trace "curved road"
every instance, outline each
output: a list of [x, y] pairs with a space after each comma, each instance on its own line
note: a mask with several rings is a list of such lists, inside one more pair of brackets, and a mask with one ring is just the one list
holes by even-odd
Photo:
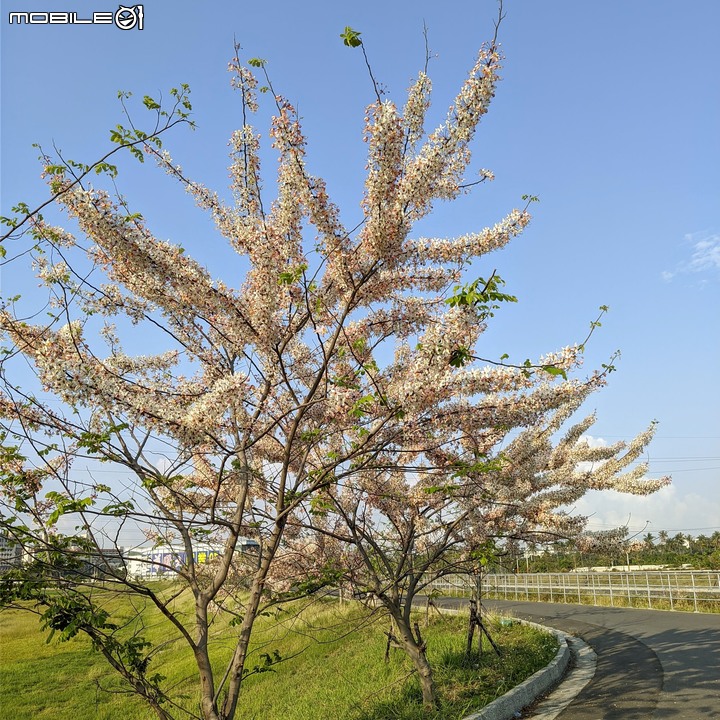
[[543, 603], [503, 601], [484, 601], [488, 608], [553, 627], [583, 639], [597, 653], [597, 667], [595, 676], [566, 709], [558, 715], [558, 720], [691, 720], [720, 719], [720, 614], [705, 614]]

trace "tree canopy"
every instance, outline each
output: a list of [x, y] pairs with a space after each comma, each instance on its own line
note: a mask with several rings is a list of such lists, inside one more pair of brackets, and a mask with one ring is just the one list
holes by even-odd
[[[391, 614], [423, 680], [424, 701], [432, 706], [432, 679], [421, 640], [409, 627], [409, 600], [429, 579], [476, 557], [479, 549], [504, 538], [572, 537], [583, 532], [586, 518], [571, 516], [567, 508], [590, 488], [650, 493], [667, 481], [646, 479], [644, 464], [631, 467], [651, 438], [651, 428], [626, 446], [594, 449], [581, 439], [593, 416], [556, 435], [589, 394], [604, 384], [609, 366], [583, 377], [578, 374], [584, 342], [514, 365], [503, 355], [485, 358], [479, 350], [482, 334], [501, 304], [514, 301], [496, 271], [469, 278], [476, 260], [504, 246], [530, 222], [529, 199], [503, 213], [495, 225], [457, 237], [415, 237], [412, 230], [438, 201], [451, 201], [493, 175], [481, 169], [478, 181], [467, 181], [473, 136], [496, 91], [501, 56], [495, 39], [481, 49], [441, 125], [425, 131], [432, 86], [425, 70], [418, 73], [401, 108], [378, 90], [366, 113], [367, 171], [360, 224], [345, 228], [321, 178], [308, 171], [308, 150], [296, 109], [273, 88], [264, 60], [231, 61], [232, 83], [242, 99], [243, 125], [231, 135], [231, 203], [187, 176], [165, 148], [164, 135], [175, 126], [190, 123], [189, 87], [172, 90], [170, 108], [146, 96], [143, 103], [156, 120], [150, 130], [117, 126], [114, 149], [92, 165], [42, 155], [51, 198], [37, 210], [18, 204], [4, 239], [6, 267], [30, 263], [46, 292], [44, 317], [30, 308], [36, 297], [3, 298], [0, 410], [2, 527], [26, 551], [28, 562], [3, 578], [2, 602], [28, 601], [49, 629], [69, 638], [82, 631], [160, 718], [176, 717], [180, 703], [153, 664], [154, 650], [137, 630], [116, 623], [106, 600], [108, 587], [149, 600], [167, 621], [169, 635], [193, 650], [203, 720], [230, 720], [248, 667], [248, 646], [255, 618], [269, 606], [330, 583], [346, 583], [375, 597]], [[113, 153], [126, 151], [154, 162], [189, 192], [247, 268], [243, 278], [217, 278], [180, 246], [156, 237], [142, 216], [116, 192]], [[140, 529], [150, 546], [177, 547], [171, 589], [130, 573], [122, 537]], [[260, 91], [276, 107], [269, 134], [278, 157], [275, 198], [269, 201], [261, 181], [259, 135], [250, 123]], [[222, 663], [210, 627], [225, 621], [234, 646], [229, 660]], [[65, 211], [71, 231], [44, 219], [45, 204]], [[118, 482], [98, 482], [93, 467], [122, 470]], [[359, 32], [347, 28], [343, 40], [365, 52]], [[176, 598], [192, 595], [192, 618], [177, 609]], [[218, 551], [207, 563], [198, 561], [197, 548], [210, 544]], [[140, 336], [152, 338], [147, 355], [130, 352]], [[103, 568], [102, 588], [88, 570], [87, 558]], [[236, 552], [244, 537], [257, 542], [256, 553]], [[24, 384], [28, 366], [37, 384]]]

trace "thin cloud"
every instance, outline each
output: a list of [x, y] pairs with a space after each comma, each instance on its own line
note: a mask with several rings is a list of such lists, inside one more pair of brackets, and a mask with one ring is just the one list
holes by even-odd
[[608, 444], [606, 440], [600, 437], [595, 437], [587, 434], [580, 437], [580, 441], [584, 441], [590, 448], [604, 447]]
[[685, 243], [693, 246], [689, 260], [679, 263], [673, 271], [663, 271], [661, 275], [662, 279], [668, 282], [678, 275], [682, 274], [709, 273], [720, 272], [720, 234], [688, 233], [684, 238]]
[[[718, 528], [718, 517], [720, 517], [720, 500], [695, 492], [684, 492], [674, 485], [670, 485], [648, 496], [632, 496], [609, 490], [599, 491], [592, 491], [577, 502], [573, 509], [573, 514], [590, 515], [589, 528], [595, 530], [604, 530], [629, 524], [632, 532], [643, 530], [657, 535], [659, 530], [694, 530], [700, 528]], [[650, 521], [645, 529], [645, 521]], [[710, 534], [712, 529], [705, 533]]]
[[692, 272], [701, 272], [707, 270], [720, 270], [720, 234], [715, 234], [699, 240], [694, 243], [694, 250], [688, 265], [688, 270]]

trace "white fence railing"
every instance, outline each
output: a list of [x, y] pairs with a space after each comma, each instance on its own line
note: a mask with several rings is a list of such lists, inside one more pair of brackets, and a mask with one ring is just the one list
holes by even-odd
[[[663, 609], [720, 612], [720, 571], [683, 571], [664, 570], [658, 571], [497, 574], [485, 574], [480, 581], [483, 597], [499, 599], [590, 604], [597, 605], [645, 607]], [[477, 582], [475, 577], [464, 575], [448, 576], [433, 583], [430, 587], [448, 595], [469, 595]]]

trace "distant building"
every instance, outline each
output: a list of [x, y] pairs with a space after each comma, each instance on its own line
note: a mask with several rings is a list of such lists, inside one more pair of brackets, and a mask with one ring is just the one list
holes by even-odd
[[[137, 578], [158, 577], [174, 573], [186, 565], [189, 559], [184, 545], [176, 544], [169, 544], [150, 548], [140, 548], [125, 552], [123, 556], [128, 576]], [[215, 558], [220, 556], [224, 549], [222, 545], [207, 543], [199, 543], [194, 546], [193, 558], [195, 563], [200, 565], [208, 563]], [[238, 538], [237, 552], [244, 554], [258, 553], [260, 546], [256, 541], [248, 538]]]
[[89, 576], [96, 578], [102, 578], [106, 576], [123, 577], [126, 573], [123, 547], [106, 549], [102, 548], [88, 554], [84, 559], [87, 566], [86, 571]]
[[21, 546], [8, 536], [5, 532], [0, 535], [0, 573], [3, 573], [16, 567], [20, 566], [22, 558], [22, 550]]

